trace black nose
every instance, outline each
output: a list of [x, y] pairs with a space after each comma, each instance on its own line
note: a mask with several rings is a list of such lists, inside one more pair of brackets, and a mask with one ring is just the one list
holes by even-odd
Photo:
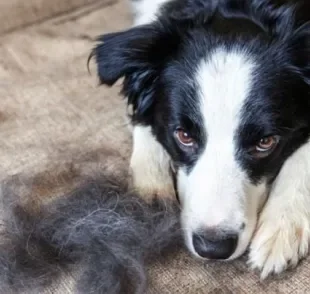
[[234, 252], [237, 246], [238, 239], [238, 235], [234, 233], [235, 234], [229, 233], [230, 234], [224, 233], [218, 234], [212, 231], [208, 232], [198, 233], [193, 233], [193, 245], [196, 252], [199, 256], [208, 259], [226, 259], [230, 257]]

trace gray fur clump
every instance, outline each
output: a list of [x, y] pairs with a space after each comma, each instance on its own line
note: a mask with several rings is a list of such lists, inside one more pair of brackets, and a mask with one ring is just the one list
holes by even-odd
[[41, 205], [39, 211], [32, 212], [28, 205], [22, 204], [21, 197], [16, 196], [8, 184], [4, 185], [1, 197], [2, 231], [0, 235], [0, 283], [1, 293], [38, 293], [58, 280], [63, 272], [77, 270], [80, 276], [77, 278], [76, 293], [103, 293], [107, 294], [126, 293], [146, 293], [147, 285], [146, 266], [156, 259], [182, 246], [182, 238], [180, 233], [179, 214], [179, 207], [174, 203], [163, 202], [156, 200], [150, 204], [144, 201], [136, 195], [128, 190], [122, 182], [112, 177], [106, 176], [99, 179], [90, 181], [70, 194], [59, 197], [45, 205]]

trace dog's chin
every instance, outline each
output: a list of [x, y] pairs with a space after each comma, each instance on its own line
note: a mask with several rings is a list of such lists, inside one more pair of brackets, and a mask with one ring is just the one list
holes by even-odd
[[[247, 250], [253, 236], [256, 224], [256, 220], [251, 222], [251, 225], [247, 226], [243, 232], [239, 235], [239, 239], [237, 247], [235, 251], [229, 258], [225, 259], [218, 260], [218, 261], [225, 262], [234, 260], [242, 256], [246, 251]], [[190, 253], [196, 258], [200, 260], [203, 260], [208, 261], [209, 259], [202, 257], [195, 251], [191, 235], [192, 235], [190, 231], [185, 231], [184, 235], [185, 243], [186, 246]]]

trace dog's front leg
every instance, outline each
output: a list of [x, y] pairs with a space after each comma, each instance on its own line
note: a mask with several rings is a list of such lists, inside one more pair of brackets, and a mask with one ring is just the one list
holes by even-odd
[[310, 145], [309, 142], [299, 149], [286, 161], [279, 174], [273, 186], [268, 200], [260, 216], [257, 229], [250, 247], [249, 261], [252, 267], [260, 270], [262, 279], [273, 273], [280, 273], [287, 268], [296, 266], [299, 260], [307, 255], [309, 247], [310, 227]]
[[142, 196], [148, 200], [152, 199], [153, 197], [164, 198], [170, 198], [174, 197], [174, 190], [172, 177], [170, 171], [170, 160], [169, 156], [161, 145], [155, 138], [151, 132], [150, 127], [138, 126], [134, 126], [133, 131], [133, 150], [130, 162], [130, 166], [133, 188]]

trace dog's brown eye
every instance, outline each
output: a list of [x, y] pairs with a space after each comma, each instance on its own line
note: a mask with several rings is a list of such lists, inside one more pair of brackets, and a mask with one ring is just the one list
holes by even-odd
[[261, 152], [261, 153], [270, 151], [277, 145], [279, 141], [279, 137], [277, 136], [268, 136], [263, 138], [262, 138], [255, 147], [256, 152]]
[[190, 134], [183, 129], [182, 128], [178, 128], [175, 133], [176, 137], [181, 144], [187, 147], [190, 147], [194, 145], [194, 140], [190, 135]]

